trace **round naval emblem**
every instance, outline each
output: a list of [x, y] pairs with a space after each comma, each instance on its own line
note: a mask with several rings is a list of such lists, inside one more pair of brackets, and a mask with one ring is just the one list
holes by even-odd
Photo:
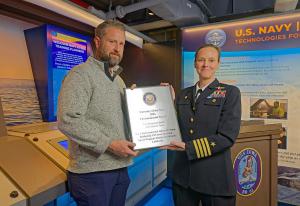
[[151, 105], [155, 104], [156, 100], [156, 96], [152, 93], [150, 92], [148, 92], [144, 94], [143, 98], [144, 102], [148, 105]]
[[262, 177], [262, 163], [260, 154], [254, 149], [252, 148], [247, 148], [243, 150], [236, 156], [234, 163], [234, 171], [237, 189], [238, 194], [242, 196], [250, 196], [254, 194], [256, 192], [260, 185]]
[[215, 30], [211, 30], [206, 34], [205, 38], [205, 42], [208, 44], [212, 44], [216, 46], [221, 47], [225, 44], [226, 40], [226, 34], [223, 30], [219, 29], [213, 29]]

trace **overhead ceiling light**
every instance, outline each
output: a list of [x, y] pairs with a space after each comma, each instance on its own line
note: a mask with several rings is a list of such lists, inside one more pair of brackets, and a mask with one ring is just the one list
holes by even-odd
[[[40, 1], [34, 0], [23, 0], [28, 2], [39, 6], [50, 10], [62, 15], [78, 21], [87, 24], [91, 26], [96, 27], [103, 22], [104, 22], [104, 20], [99, 18], [92, 14], [84, 10], [66, 2], [62, 0], [38, 0]], [[127, 31], [125, 33], [127, 41], [141, 48], [143, 47], [143, 39], [134, 34], [131, 33]]]

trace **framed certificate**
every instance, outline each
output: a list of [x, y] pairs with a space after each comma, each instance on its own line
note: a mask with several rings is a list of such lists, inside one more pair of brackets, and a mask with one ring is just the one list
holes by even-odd
[[154, 86], [152, 87], [144, 87], [132, 89], [125, 89], [125, 93], [131, 136], [133, 141], [136, 145], [134, 149], [136, 150], [164, 146], [170, 144], [170, 141], [175, 140], [181, 141], [181, 136], [175, 109], [173, 101], [171, 94], [170, 87], [166, 86]]

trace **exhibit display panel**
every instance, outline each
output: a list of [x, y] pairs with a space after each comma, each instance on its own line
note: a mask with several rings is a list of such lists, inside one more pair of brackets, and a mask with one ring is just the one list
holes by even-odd
[[57, 128], [57, 122], [39, 122], [41, 123], [36, 123], [26, 124], [14, 126], [7, 126], [7, 132], [9, 135], [16, 136], [25, 137], [31, 134], [36, 134], [48, 132], [52, 131], [56, 131], [60, 133]]
[[90, 46], [91, 37], [87, 36], [65, 29], [55, 26], [49, 24], [30, 29], [24, 31], [27, 46], [31, 64], [38, 97], [41, 109], [42, 116], [44, 121], [56, 121], [57, 117], [57, 101], [62, 82], [64, 78], [73, 67], [86, 61], [87, 57], [92, 54], [91, 44]]
[[[166, 179], [167, 167], [167, 150], [151, 149], [148, 150], [141, 150], [138, 157], [134, 158], [134, 164], [128, 167], [129, 175], [131, 179], [131, 183], [128, 190], [126, 202], [126, 206], [133, 206], [144, 198], [156, 187], [164, 180]], [[38, 149], [40, 153], [39, 155], [44, 156], [65, 173], [66, 172], [69, 161], [68, 141], [67, 137], [57, 130], [57, 122], [44, 122], [42, 123], [37, 123], [25, 125], [13, 126], [8, 127], [8, 133], [17, 136], [16, 138], [23, 139], [32, 145], [34, 149]], [[56, 201], [61, 202], [60, 206], [67, 204], [66, 202], [73, 202], [66, 189], [62, 196], [56, 196]], [[32, 164], [33, 160], [29, 157], [28, 165]]]
[[31, 206], [38, 206], [43, 205], [53, 200], [66, 192], [66, 175], [64, 172], [45, 156], [33, 145], [25, 138], [21, 137], [8, 136], [0, 137], [0, 164], [2, 169], [18, 186], [28, 197], [28, 204]]
[[25, 195], [19, 190], [17, 186], [16, 187], [12, 181], [0, 170], [0, 205], [5, 206], [26, 206], [27, 204], [27, 199]]

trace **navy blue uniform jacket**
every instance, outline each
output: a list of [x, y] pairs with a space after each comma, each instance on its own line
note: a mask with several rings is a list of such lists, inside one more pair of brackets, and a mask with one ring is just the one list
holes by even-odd
[[239, 133], [241, 118], [241, 101], [240, 92], [237, 87], [220, 83], [216, 79], [202, 92], [194, 104], [195, 86], [184, 89], [176, 99], [176, 104], [178, 119], [183, 141], [186, 143], [186, 152], [175, 152], [175, 157], [173, 171], [173, 181], [178, 184], [184, 187], [189, 187], [198, 192], [209, 195], [218, 196], [232, 196], [236, 194], [234, 175], [230, 149], [233, 145]]

